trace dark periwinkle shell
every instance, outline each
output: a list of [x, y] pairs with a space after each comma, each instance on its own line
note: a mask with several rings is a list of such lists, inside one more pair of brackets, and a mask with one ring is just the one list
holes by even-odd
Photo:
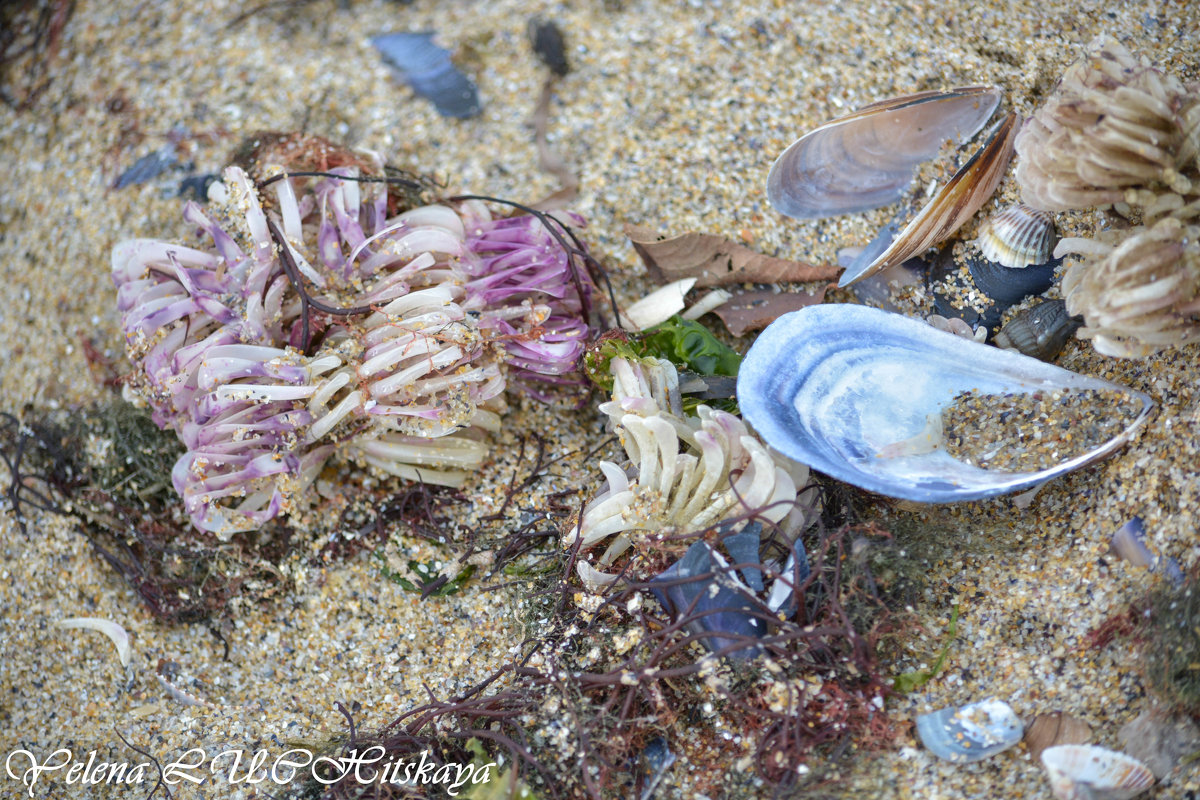
[[996, 346], [1017, 351], [1040, 360], [1050, 362], [1056, 358], [1066, 343], [1083, 323], [1082, 318], [1069, 316], [1064, 300], [1050, 300], [1019, 312], [997, 333], [993, 341]]
[[404, 79], [417, 94], [432, 101], [440, 114], [453, 118], [466, 118], [480, 114], [481, 106], [476, 87], [467, 76], [457, 69], [451, 61], [449, 52], [435, 44], [433, 32], [397, 32], [374, 37], [371, 41], [386, 62], [401, 72]]

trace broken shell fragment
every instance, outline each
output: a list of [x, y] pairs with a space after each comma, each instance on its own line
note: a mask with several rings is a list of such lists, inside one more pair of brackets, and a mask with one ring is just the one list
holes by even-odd
[[991, 196], [1002, 179], [1012, 155], [1016, 118], [1015, 113], [1010, 113], [989, 131], [983, 145], [935, 196], [917, 214], [882, 253], [867, 265], [861, 267], [858, 262], [844, 273], [839, 284], [843, 287], [883, 269], [903, 262], [944, 241], [976, 213]]
[[1179, 585], [1184, 582], [1184, 576], [1178, 562], [1169, 557], [1156, 556], [1145, 544], [1145, 531], [1143, 522], [1140, 517], [1135, 516], [1119, 528], [1110, 541], [1110, 552], [1135, 566], [1166, 575], [1174, 584]]
[[[1149, 396], [1117, 384], [1077, 374], [1025, 356], [976, 343], [897, 314], [850, 304], [825, 304], [785, 315], [766, 329], [748, 352], [738, 374], [738, 397], [744, 417], [768, 444], [793, 460], [860, 488], [894, 497], [923, 502], [952, 502], [998, 496], [1027, 489], [1107, 456], [1128, 441], [1148, 415], [1153, 404]], [[1126, 400], [1111, 411], [1114, 434], [1075, 454], [1039, 468], [1022, 471], [983, 468], [952, 457], [942, 444], [941, 414], [964, 392], [976, 391], [982, 395], [1032, 395], [1075, 389], [1109, 394]]]
[[1014, 746], [1021, 741], [1023, 725], [1009, 705], [994, 698], [954, 708], [948, 708], [918, 716], [916, 722], [917, 731], [925, 747], [940, 758], [959, 763], [968, 763], [982, 760]]
[[1018, 268], [1048, 263], [1053, 257], [1054, 249], [1059, 240], [1051, 213], [1017, 203], [992, 217], [986, 222], [977, 239], [978, 246], [985, 258], [1009, 268]]
[[1085, 744], [1091, 737], [1091, 728], [1085, 721], [1066, 713], [1056, 711], [1037, 715], [1025, 730], [1024, 740], [1032, 758], [1036, 760], [1040, 758], [1042, 752], [1053, 746], [1072, 744]]
[[1041, 760], [1047, 772], [1053, 794], [1060, 800], [1128, 800], [1141, 794], [1154, 784], [1155, 778], [1151, 770], [1139, 761], [1121, 753], [1091, 745], [1060, 745], [1043, 750]]
[[1015, 351], [1046, 362], [1052, 362], [1082, 323], [1082, 319], [1069, 315], [1064, 300], [1049, 300], [1019, 312], [998, 332], [993, 342], [998, 347]]
[[929, 91], [878, 102], [826, 123], [801, 137], [784, 151], [774, 163], [768, 177], [767, 190], [769, 203], [786, 216], [801, 219], [820, 218], [869, 210], [898, 201], [908, 189], [917, 166], [935, 156], [946, 141], [966, 142], [982, 128], [1000, 102], [1000, 89], [993, 87], [964, 87], [945, 92]]
[[478, 115], [481, 111], [478, 92], [473, 82], [453, 64], [449, 52], [434, 43], [435, 33], [427, 32], [396, 32], [373, 37], [371, 41], [386, 63], [398, 70], [415, 93], [433, 102], [441, 116], [455, 118], [466, 118]]

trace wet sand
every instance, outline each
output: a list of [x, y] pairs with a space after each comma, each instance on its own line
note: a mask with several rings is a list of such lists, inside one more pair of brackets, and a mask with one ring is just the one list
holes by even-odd
[[[240, 139], [257, 130], [306, 130], [442, 177], [449, 192], [469, 191], [530, 202], [558, 188], [554, 177], [540, 172], [528, 116], [547, 72], [529, 52], [524, 26], [534, 13], [555, 19], [566, 32], [571, 73], [556, 84], [549, 138], [581, 178], [576, 209], [589, 220], [586, 239], [605, 264], [624, 303], [650, 285], [622, 230], [628, 222], [671, 234], [694, 230], [731, 236], [769, 254], [824, 263], [842, 247], [863, 244], [889, 216], [888, 210], [806, 223], [785, 219], [766, 205], [765, 178], [774, 157], [802, 132], [868, 102], [921, 90], [981, 84], [1002, 86], [1005, 107], [1028, 115], [1093, 35], [1109, 32], [1188, 82], [1200, 80], [1200, 10], [1188, 3], [914, 3], [886, 6], [777, 3], [418, 3], [312, 2], [269, 7], [232, 25], [244, 6], [220, 2], [188, 4], [80, 3], [66, 23], [45, 91], [24, 111], [1, 107], [0, 279], [0, 411], [75, 409], [103, 396], [84, 359], [84, 339], [119, 361], [123, 347], [108, 261], [114, 243], [132, 237], [175, 239], [184, 230], [176, 190], [186, 170], [173, 168], [147, 183], [115, 191], [113, 181], [139, 158], [173, 141], [195, 172], [216, 172]], [[158, 624], [65, 519], [39, 515], [23, 537], [7, 510], [1, 515], [0, 640], [0, 752], [98, 751], [100, 760], [140, 760], [114, 737], [113, 728], [156, 753], [180, 755], [190, 748], [274, 747], [282, 740], [315, 741], [346, 733], [333, 701], [360, 703], [359, 725], [378, 726], [425, 699], [424, 684], [444, 695], [469, 687], [504, 660], [521, 636], [515, 590], [473, 591], [424, 602], [381, 579], [368, 554], [321, 569], [295, 565], [269, 603], [238, 609], [221, 642], [206, 626]], [[961, 603], [958, 637], [942, 672], [920, 690], [889, 702], [896, 719], [996, 694], [1023, 715], [1065, 710], [1091, 723], [1094, 743], [1117, 748], [1116, 731], [1147, 702], [1133, 649], [1119, 642], [1099, 651], [1083, 647], [1088, 632], [1146, 592], [1154, 577], [1106, 554], [1111, 533], [1134, 514], [1145, 520], [1149, 547], [1189, 568], [1200, 558], [1198, 457], [1200, 402], [1195, 345], [1138, 361], [1107, 360], [1074, 341], [1058, 363], [1151, 393], [1160, 409], [1131, 445], [1107, 461], [1047, 486], [1024, 512], [1005, 499], [926, 512], [953, 535], [916, 610], [928, 633], [911, 644], [895, 671], [927, 665], [940, 648], [952, 605]], [[843, 759], [835, 796], [941, 798], [1049, 795], [1041, 769], [1022, 747], [966, 768], [936, 761], [904, 726], [893, 750]], [[390, 76], [368, 39], [382, 31], [435, 29], [479, 85], [485, 112], [471, 120], [448, 120]], [[577, 445], [575, 423], [532, 409], [506, 422], [505, 438], [471, 491], [484, 512], [512, 471], [512, 447], [522, 430], [550, 430], [557, 449]], [[51, 622], [76, 615], [119, 621], [133, 637], [132, 689], [109, 643], [96, 633], [56, 629]], [[209, 705], [184, 705], [155, 679], [160, 658], [205, 683]], [[55, 796], [125, 798], [147, 790], [57, 785]], [[1151, 796], [1183, 799], [1200, 790], [1194, 767]], [[176, 797], [254, 797], [253, 789], [183, 785]], [[1089, 211], [1058, 218], [1062, 235], [1087, 235], [1099, 219]], [[668, 775], [666, 796], [690, 796], [686, 758]], [[584, 465], [563, 466], [555, 485], [601, 480]], [[14, 796], [24, 787], [0, 774], [0, 794]], [[593, 444], [601, 438], [598, 412], [582, 436]], [[1010, 177], [994, 203], [1016, 196]], [[419, 557], [446, 557], [451, 551], [426, 549]], [[47, 775], [33, 793], [47, 796]]]

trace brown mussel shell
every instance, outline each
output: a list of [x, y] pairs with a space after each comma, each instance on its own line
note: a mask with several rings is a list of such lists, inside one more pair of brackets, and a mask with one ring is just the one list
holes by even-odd
[[1015, 113], [1010, 113], [988, 133], [983, 145], [919, 213], [908, 224], [882, 253], [870, 263], [860, 267], [857, 262], [843, 274], [839, 286], [843, 287], [888, 267], [901, 263], [944, 241], [976, 213], [991, 196], [1003, 178], [1012, 155], [1017, 118]]

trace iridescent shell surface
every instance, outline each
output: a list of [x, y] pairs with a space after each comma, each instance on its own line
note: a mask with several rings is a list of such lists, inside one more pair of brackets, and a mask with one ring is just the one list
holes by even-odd
[[[996, 496], [1033, 487], [1106, 456], [1124, 444], [1144, 421], [1153, 405], [1148, 395], [1100, 379], [1079, 375], [1022, 355], [977, 343], [935, 329], [921, 321], [872, 308], [848, 304], [824, 304], [785, 315], [768, 327], [751, 347], [738, 374], [738, 397], [743, 416], [767, 443], [790, 458], [837, 479], [880, 494], [923, 502], [951, 502]], [[954, 459], [942, 447], [913, 447], [959, 394], [973, 389], [983, 394], [1026, 393], [1059, 389], [1091, 389], [1121, 392], [1139, 409], [1136, 417], [1121, 433], [1092, 449], [1049, 468], [1033, 472], [991, 471]]]
[[[900, 264], [945, 241], [979, 210], [991, 196], [1003, 178], [1012, 155], [1017, 115], [1010, 113], [989, 131], [981, 147], [907, 224], [872, 261], [863, 255], [843, 273], [838, 286], [844, 287], [884, 269]], [[878, 239], [866, 248], [868, 253], [876, 250], [880, 243]]]
[[1023, 724], [1009, 705], [994, 698], [958, 707], [947, 708], [918, 716], [916, 722], [918, 733], [925, 747], [940, 758], [960, 763], [969, 763], [987, 758], [1014, 746], [1022, 740]]
[[982, 128], [1000, 102], [1000, 89], [993, 87], [966, 87], [944, 92], [929, 91], [878, 102], [824, 124], [801, 137], [777, 158], [768, 176], [767, 191], [770, 204], [788, 217], [807, 219], [861, 212], [896, 202], [906, 193], [918, 165], [934, 156], [946, 141], [966, 142]]

